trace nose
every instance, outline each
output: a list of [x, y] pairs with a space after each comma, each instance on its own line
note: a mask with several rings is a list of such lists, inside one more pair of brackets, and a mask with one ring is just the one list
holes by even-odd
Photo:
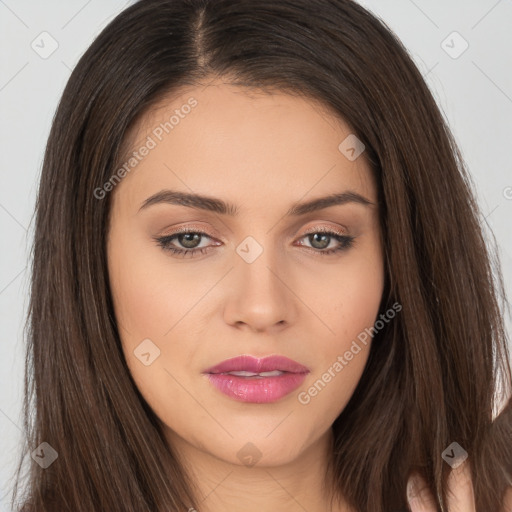
[[224, 318], [226, 323], [239, 329], [257, 332], [267, 332], [275, 334], [293, 323], [297, 315], [297, 299], [293, 292], [292, 278], [283, 256], [265, 248], [258, 258], [250, 263], [237, 256], [235, 267], [231, 273], [230, 279], [226, 293], [226, 300], [224, 310]]

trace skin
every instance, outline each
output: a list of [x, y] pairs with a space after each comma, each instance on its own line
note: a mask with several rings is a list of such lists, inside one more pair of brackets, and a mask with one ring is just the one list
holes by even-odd
[[[469, 459], [467, 459], [462, 465], [452, 470], [448, 478], [448, 512], [476, 512], [476, 508]], [[415, 473], [409, 480], [407, 492], [409, 505], [412, 512], [436, 512], [436, 507], [434, 497], [432, 493], [428, 488], [425, 480]], [[499, 512], [512, 512], [512, 487], [509, 487], [505, 494], [503, 504]]]
[[[311, 387], [351, 345], [359, 333], [374, 325], [385, 282], [376, 187], [364, 156], [350, 162], [337, 147], [351, 132], [350, 127], [315, 101], [280, 93], [266, 94], [212, 80], [207, 86], [190, 87], [163, 101], [137, 124], [127, 138], [133, 151], [192, 96], [199, 102], [122, 180], [113, 191], [107, 252], [111, 289], [125, 357], [137, 387], [162, 424], [168, 442], [190, 470], [198, 486], [200, 512], [240, 509], [241, 503], [247, 512], [266, 510], [324, 512], [331, 509], [323, 484], [333, 422], [349, 401], [365, 367], [371, 341], [333, 378], [307, 405], [299, 403], [297, 393]], [[235, 401], [215, 389], [202, 372], [224, 360], [242, 354], [258, 357], [280, 353], [311, 369], [302, 387], [273, 404], [254, 404]], [[235, 204], [240, 212], [231, 216], [164, 202], [139, 209], [146, 199], [164, 189], [208, 195]], [[292, 204], [348, 190], [359, 193], [373, 203], [369, 206], [353, 203], [333, 206], [296, 217], [285, 216]], [[179, 226], [205, 233], [196, 243], [207, 252], [189, 256], [174, 255], [157, 244], [154, 238], [173, 234]], [[327, 255], [307, 236], [324, 227], [356, 238], [353, 247]], [[248, 264], [235, 250], [250, 235], [264, 250], [254, 262]], [[150, 339], [161, 353], [147, 366], [133, 353], [144, 339]], [[252, 466], [245, 465], [236, 454], [250, 442], [255, 448], [244, 448], [260, 459]], [[331, 510], [341, 512], [351, 511], [342, 498]], [[183, 238], [176, 237], [170, 245], [185, 250]], [[458, 486], [467, 503], [470, 496], [467, 486]], [[411, 504], [412, 510], [436, 510]], [[328, 248], [341, 246], [331, 237]]]

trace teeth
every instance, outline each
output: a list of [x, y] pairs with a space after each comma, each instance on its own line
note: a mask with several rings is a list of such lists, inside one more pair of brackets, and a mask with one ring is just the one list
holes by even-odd
[[272, 377], [281, 375], [284, 372], [277, 370], [273, 370], [275, 371], [263, 372], [259, 374], [259, 375], [263, 377]]
[[259, 375], [256, 373], [245, 371], [234, 371], [232, 372], [228, 372], [228, 374], [243, 377], [247, 377], [255, 376]]
[[241, 377], [253, 377], [257, 376], [264, 377], [273, 377], [281, 375], [284, 372], [277, 370], [272, 371], [257, 373], [246, 371], [236, 371], [228, 372], [228, 374]]

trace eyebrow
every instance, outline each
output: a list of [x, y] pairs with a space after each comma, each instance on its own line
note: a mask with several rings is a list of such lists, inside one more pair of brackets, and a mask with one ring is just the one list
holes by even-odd
[[[235, 216], [240, 212], [236, 205], [214, 197], [166, 189], [158, 192], [148, 198], [144, 201], [138, 211], [140, 211], [156, 204], [170, 204], [208, 211], [224, 215]], [[360, 204], [364, 206], [371, 206], [375, 204], [356, 192], [348, 190], [340, 193], [337, 193], [307, 201], [294, 203], [286, 213], [285, 216], [299, 216], [336, 205], [342, 205], [350, 203]]]

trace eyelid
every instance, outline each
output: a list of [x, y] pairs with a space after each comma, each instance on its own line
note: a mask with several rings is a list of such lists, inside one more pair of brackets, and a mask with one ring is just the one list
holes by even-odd
[[203, 226], [185, 225], [178, 228], [174, 229], [169, 233], [164, 232], [161, 236], [164, 237], [168, 237], [178, 235], [181, 233], [190, 233], [188, 232], [196, 233], [200, 233], [206, 235], [210, 238], [216, 238], [214, 239], [220, 238]]
[[323, 225], [319, 226], [315, 226], [311, 227], [313, 228], [307, 230], [302, 236], [305, 236], [309, 234], [321, 232], [331, 232], [335, 233], [340, 236], [344, 235], [348, 235], [348, 230], [345, 228], [336, 227], [332, 226], [327, 226]]
[[[168, 237], [180, 234], [181, 233], [195, 232], [203, 234], [213, 239], [219, 239], [223, 238], [214, 234], [205, 227], [197, 225], [192, 225], [188, 224], [188, 225], [181, 226], [169, 233], [163, 233], [160, 237]], [[313, 225], [305, 231], [299, 238], [312, 234], [320, 232], [328, 232], [343, 236], [350, 234], [347, 229], [343, 227], [320, 225]]]

